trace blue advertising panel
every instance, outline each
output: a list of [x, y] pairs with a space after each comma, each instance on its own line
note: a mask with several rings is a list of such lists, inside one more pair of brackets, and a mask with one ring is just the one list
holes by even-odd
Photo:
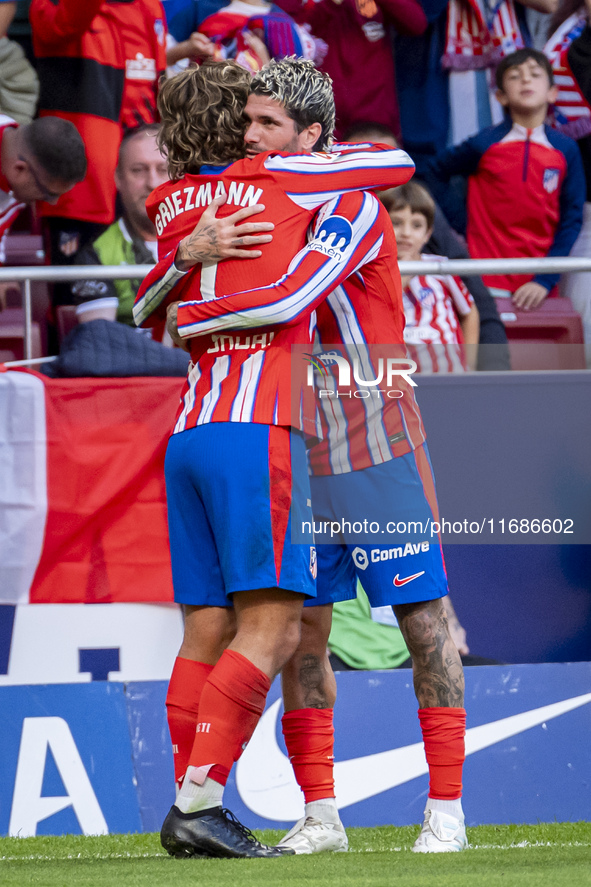
[[[166, 681], [127, 684], [101, 683], [0, 688], [0, 834], [98, 834], [110, 832], [157, 831], [174, 797], [172, 755], [165, 711]], [[477, 667], [466, 669], [467, 728], [464, 802], [467, 824], [591, 820], [591, 663]], [[335, 713], [335, 782], [342, 821], [348, 826], [411, 825], [420, 823], [428, 789], [428, 778], [410, 670], [386, 672], [350, 672], [337, 674], [338, 698]], [[272, 685], [263, 719], [228, 782], [223, 803], [252, 828], [289, 827], [303, 813], [303, 798], [296, 784], [282, 738], [280, 686], [278, 680]]]
[[163, 681], [131, 682], [125, 686], [128, 716], [139, 805], [143, 831], [148, 832], [158, 831], [175, 797], [174, 770], [172, 749], [166, 716], [165, 701], [168, 683]]
[[[591, 664], [585, 663], [466, 668], [467, 750], [464, 785], [464, 807], [468, 824], [591, 819]], [[343, 823], [350, 826], [409, 825], [420, 822], [428, 790], [428, 777], [410, 671], [350, 672], [337, 674], [338, 697], [335, 712], [335, 777], [337, 798]], [[279, 685], [273, 684], [269, 704], [256, 733], [231, 776], [224, 803], [251, 827], [280, 827], [296, 820], [303, 812], [302, 797], [294, 781], [281, 734], [281, 709]]]
[[110, 832], [133, 832], [142, 830], [133, 770], [132, 754], [123, 685], [105, 682], [71, 685], [0, 687], [0, 835], [28, 836], [38, 834], [104, 834]]

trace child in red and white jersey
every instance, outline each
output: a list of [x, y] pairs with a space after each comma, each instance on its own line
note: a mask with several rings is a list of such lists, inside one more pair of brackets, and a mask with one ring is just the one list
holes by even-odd
[[[473, 299], [462, 280], [450, 275], [429, 275], [403, 276], [403, 303], [406, 322], [404, 337], [411, 357], [416, 361], [421, 372], [461, 372], [475, 365], [476, 349], [472, 347], [468, 363], [464, 345], [477, 346], [479, 339], [479, 315]], [[434, 202], [426, 190], [415, 182], [382, 193], [381, 198], [390, 215], [396, 237], [399, 259], [409, 261], [433, 258], [422, 254], [423, 248], [431, 236], [435, 210]]]
[[[461, 144], [442, 152], [432, 163], [429, 172], [429, 184], [437, 199], [451, 176], [460, 175], [468, 178], [466, 238], [471, 256], [475, 258], [555, 257], [568, 255], [581, 229], [585, 182], [580, 154], [574, 141], [544, 123], [550, 106], [556, 100], [557, 91], [550, 63], [542, 52], [527, 47], [505, 57], [496, 69], [497, 97], [506, 110], [506, 118], [501, 124], [483, 130]], [[559, 274], [514, 275], [505, 273], [483, 276], [484, 283], [498, 296], [511, 296], [516, 308], [527, 310], [538, 307], [554, 289], [559, 279]]]

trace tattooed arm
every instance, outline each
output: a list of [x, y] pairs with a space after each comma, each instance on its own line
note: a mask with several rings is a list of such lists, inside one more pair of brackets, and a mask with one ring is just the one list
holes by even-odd
[[208, 264], [231, 258], [250, 259], [261, 256], [261, 250], [249, 248], [269, 242], [273, 239], [271, 233], [275, 224], [268, 222], [249, 222], [245, 224], [245, 220], [265, 209], [264, 205], [255, 205], [241, 209], [229, 216], [216, 218], [217, 209], [226, 202], [226, 197], [218, 197], [209, 206], [192, 232], [179, 242], [174, 262], [176, 267], [180, 271], [186, 272], [199, 263]]
[[249, 218], [263, 211], [266, 207], [261, 204], [243, 208], [226, 217], [216, 218], [216, 212], [226, 201], [226, 197], [217, 197], [206, 209], [194, 229], [167, 253], [148, 273], [140, 285], [135, 301], [133, 311], [134, 320], [137, 326], [152, 326], [162, 320], [169, 304], [176, 299], [175, 286], [183, 280], [185, 274], [198, 264], [210, 265], [226, 259], [247, 259], [260, 257], [261, 249], [251, 249], [269, 242], [273, 239], [271, 232], [275, 224], [268, 222], [251, 222]]

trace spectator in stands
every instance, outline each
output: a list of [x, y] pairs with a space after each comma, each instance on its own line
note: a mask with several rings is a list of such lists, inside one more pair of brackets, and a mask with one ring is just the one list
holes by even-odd
[[278, 5], [301, 23], [308, 23], [314, 35], [326, 41], [329, 50], [321, 67], [332, 77], [337, 113], [336, 133], [339, 138], [349, 126], [360, 119], [373, 120], [389, 127], [396, 135], [400, 136], [400, 124], [395, 82], [394, 65], [389, 28], [392, 24], [399, 32], [407, 34], [421, 34], [427, 26], [427, 20], [419, 0], [319, 0], [302, 5], [301, 0], [278, 0]]
[[[452, 175], [468, 176], [467, 223], [467, 243], [473, 258], [500, 258], [568, 255], [581, 229], [585, 181], [579, 150], [572, 140], [544, 124], [550, 103], [555, 101], [557, 93], [550, 64], [544, 54], [535, 49], [521, 49], [503, 59], [496, 71], [497, 95], [506, 112], [506, 120], [497, 126], [487, 128], [458, 146], [441, 153], [431, 165], [428, 182], [437, 197]], [[516, 307], [525, 310], [538, 307], [558, 282], [559, 274], [540, 273], [535, 275], [487, 275], [483, 279], [496, 295], [511, 296]]]
[[328, 51], [326, 43], [313, 37], [308, 26], [299, 26], [290, 15], [266, 0], [233, 0], [230, 4], [224, 6], [201, 22], [198, 30], [210, 39], [214, 46], [213, 59], [232, 58], [253, 74], [260, 70], [269, 59], [296, 56], [309, 59], [320, 65]]
[[[480, 346], [478, 350], [478, 370], [510, 370], [509, 353], [505, 328], [500, 318], [494, 299], [480, 276], [466, 276], [463, 281], [474, 299], [480, 318]], [[455, 259], [471, 258], [468, 251], [451, 227], [437, 203], [435, 203], [435, 213], [432, 234], [425, 247], [425, 253]], [[376, 142], [398, 146], [393, 134], [386, 126], [368, 122], [359, 122], [348, 129], [344, 135], [344, 140], [351, 142]]]
[[184, 40], [178, 42], [167, 32], [167, 50], [166, 54], [167, 68], [167, 76], [174, 76], [192, 63], [199, 64], [203, 59], [214, 56], [215, 47], [211, 40], [203, 34], [194, 31]]
[[[54, 205], [60, 197], [85, 178], [86, 171], [86, 160], [83, 142], [73, 124], [55, 117], [42, 118], [20, 127], [12, 120], [6, 117], [0, 117], [0, 241], [9, 229], [14, 219], [25, 205], [43, 200]], [[0, 287], [0, 309], [3, 305], [6, 287]]]
[[[148, 124], [128, 132], [121, 143], [115, 181], [122, 205], [122, 215], [96, 239], [78, 252], [75, 264], [86, 265], [154, 264], [157, 260], [157, 236], [156, 231], [146, 212], [146, 199], [153, 190], [168, 179], [167, 164], [157, 145], [158, 125]], [[96, 299], [116, 298], [118, 303], [116, 319], [136, 329], [131, 313], [140, 280], [85, 280], [76, 281], [72, 288], [75, 302], [85, 304]]]
[[[550, 60], [554, 75], [560, 78], [557, 98], [552, 113], [552, 123], [560, 131], [577, 140], [584, 167], [586, 182], [583, 228], [570, 254], [574, 256], [591, 258], [591, 25], [591, 0], [582, 4], [577, 0], [564, 0], [552, 22], [553, 31], [544, 50]], [[569, 298], [582, 318], [587, 364], [591, 369], [591, 272], [564, 274], [560, 284], [561, 294]]]
[[[526, 6], [544, 12], [554, 12], [558, 0], [505, 0], [492, 4], [462, 0], [421, 0], [429, 23], [426, 31], [418, 36], [398, 34], [395, 39], [395, 56], [402, 131], [406, 149], [414, 159], [418, 174], [423, 178], [426, 165], [432, 157], [446, 146], [459, 143], [484, 128], [502, 120], [502, 111], [495, 97], [494, 69], [500, 59], [529, 42], [524, 37], [523, 19]], [[462, 42], [453, 40], [452, 28], [454, 19], [461, 10], [473, 27], [461, 28]], [[461, 230], [463, 214], [460, 209], [453, 223], [457, 230]], [[511, 26], [500, 39], [502, 22], [510, 22]], [[486, 21], [476, 13], [483, 8], [487, 10]]]
[[[409, 354], [417, 363], [420, 372], [462, 372], [469, 366], [475, 369], [479, 334], [479, 322], [478, 311], [470, 294], [461, 279], [448, 275], [430, 275], [402, 276], [403, 302], [406, 323], [404, 337], [409, 347]], [[435, 211], [435, 205], [427, 190], [417, 183], [410, 182], [405, 185], [381, 193], [380, 198], [388, 211], [394, 228], [399, 259], [403, 261], [419, 261], [424, 257], [423, 250], [432, 233]]]
[[[39, 115], [54, 114], [73, 121], [85, 141], [89, 163], [86, 179], [53, 207], [43, 207], [51, 264], [71, 264], [80, 248], [93, 239], [113, 222], [115, 214], [115, 192], [114, 173], [123, 130], [156, 121], [156, 96], [159, 77], [165, 67], [165, 16], [160, 0], [58, 0], [32, 0], [30, 9], [33, 43], [41, 87]], [[59, 304], [72, 300], [68, 284], [54, 287], [54, 303]]]
[[205, 2], [194, 0], [162, 0], [167, 22], [166, 51], [166, 60], [169, 76], [177, 73], [185, 67], [192, 61], [198, 61], [213, 54], [213, 46], [206, 36], [198, 33], [198, 27], [203, 18], [216, 11], [224, 5], [224, 0], [205, 0]]
[[229, 5], [223, 0], [210, 0], [198, 4], [193, 0], [164, 0], [164, 4], [169, 31], [167, 38], [167, 63], [170, 67], [170, 73], [176, 73], [191, 62], [198, 62], [205, 57], [224, 58], [234, 58], [244, 67], [254, 73], [258, 70], [272, 57], [281, 57], [292, 54], [312, 59], [319, 64], [326, 54], [326, 43], [313, 37], [305, 27], [298, 26], [292, 18], [277, 7], [265, 0], [233, 0]]
[[0, 114], [4, 114], [22, 124], [31, 122], [36, 113], [39, 90], [38, 77], [33, 67], [27, 59], [21, 46], [13, 40], [8, 38], [7, 34], [17, 11], [17, 3], [12, 0], [0, 0]]

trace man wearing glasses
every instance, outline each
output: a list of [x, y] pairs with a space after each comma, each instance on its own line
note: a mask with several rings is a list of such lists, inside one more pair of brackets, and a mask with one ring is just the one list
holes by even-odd
[[12, 119], [2, 115], [0, 119], [0, 237], [4, 235], [15, 217], [24, 206], [39, 201], [54, 203], [65, 193], [84, 178], [86, 173], [86, 160], [83, 142], [74, 125], [67, 121], [52, 117], [38, 119], [27, 125], [19, 127]]
[[[84, 147], [81, 137], [73, 124], [55, 117], [46, 117], [20, 127], [15, 121], [4, 115], [0, 115], [0, 254], [2, 239], [18, 214], [26, 205], [41, 201], [55, 203], [61, 195], [68, 191], [86, 176], [86, 159]], [[0, 311], [3, 305], [3, 289], [0, 285]]]

